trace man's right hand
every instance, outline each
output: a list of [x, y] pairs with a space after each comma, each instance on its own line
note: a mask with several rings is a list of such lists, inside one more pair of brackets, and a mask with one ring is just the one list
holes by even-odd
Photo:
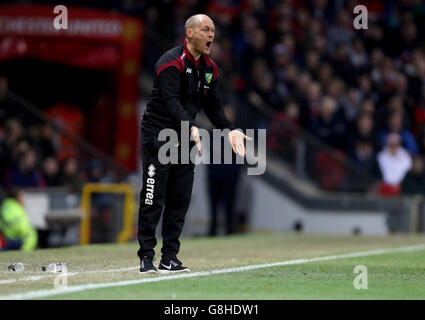
[[196, 126], [192, 126], [190, 129], [190, 132], [196, 144], [196, 146], [200, 155], [202, 155], [202, 150], [200, 138], [199, 131], [197, 127]]

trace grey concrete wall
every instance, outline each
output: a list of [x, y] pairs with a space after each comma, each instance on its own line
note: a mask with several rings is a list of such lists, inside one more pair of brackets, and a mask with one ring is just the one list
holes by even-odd
[[[246, 176], [246, 170], [243, 175], [237, 207], [245, 206], [250, 207], [250, 223], [252, 230], [289, 231], [293, 229], [295, 222], [301, 222], [304, 232], [335, 234], [350, 234], [357, 228], [362, 234], [375, 235], [384, 235], [389, 232], [385, 212], [373, 211], [367, 212], [363, 211], [306, 209], [271, 186], [258, 176]], [[191, 205], [187, 216], [183, 236], [205, 235], [208, 229], [209, 213], [209, 200], [207, 194], [206, 165], [197, 165]]]

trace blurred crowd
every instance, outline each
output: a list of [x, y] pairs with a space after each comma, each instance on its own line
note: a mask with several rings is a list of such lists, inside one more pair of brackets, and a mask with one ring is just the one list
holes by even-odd
[[84, 182], [96, 182], [109, 181], [110, 177], [101, 162], [97, 160], [89, 160], [84, 162], [85, 166], [81, 167], [81, 151], [76, 143], [58, 128], [66, 128], [66, 132], [74, 137], [83, 137], [84, 116], [82, 110], [69, 102], [59, 102], [45, 110], [46, 121], [39, 120], [11, 95], [8, 89], [8, 78], [4, 75], [0, 75], [0, 187], [5, 191], [16, 188], [20, 189], [54, 187], [66, 187], [70, 192], [79, 193]]
[[[71, 100], [57, 103], [47, 108], [44, 113], [45, 120], [38, 119], [8, 90], [8, 78], [4, 75], [0, 75], [0, 208], [0, 251], [20, 249], [25, 250], [33, 250], [38, 245], [43, 248], [50, 246], [48, 239], [52, 229], [34, 231], [30, 225], [24, 208], [23, 195], [22, 191], [27, 189], [64, 188], [71, 193], [80, 194], [84, 183], [89, 182], [115, 182], [115, 175], [107, 169], [100, 160], [94, 160], [84, 155], [81, 149], [69, 136], [80, 138], [84, 137], [84, 113]], [[104, 194], [95, 194], [92, 200], [93, 204], [92, 227], [101, 232], [93, 232], [93, 241], [110, 241], [104, 225], [110, 225], [110, 218], [108, 208], [112, 206], [113, 198]], [[99, 239], [99, 234], [104, 237]], [[61, 230], [64, 234], [66, 229]], [[64, 127], [66, 132], [62, 131]]]
[[[420, 0], [382, 1], [372, 0], [364, 3], [368, 10], [368, 29], [357, 30], [353, 28], [354, 8], [358, 1], [330, 0], [216, 0], [142, 1], [128, 0], [124, 1], [93, 1], [92, 6], [132, 15], [143, 19], [145, 27], [142, 71], [153, 75], [154, 64], [164, 51], [183, 42], [185, 21], [191, 14], [203, 12], [213, 17], [216, 27], [216, 36], [211, 56], [219, 66], [223, 103], [234, 108], [237, 125], [243, 128], [268, 128], [268, 150], [282, 155], [300, 132], [293, 128], [301, 128], [337, 151], [338, 158], [363, 168], [371, 176], [383, 182], [378, 188], [382, 194], [400, 194], [404, 179], [413, 175], [421, 181], [425, 149], [425, 60], [424, 33], [419, 30], [425, 30], [425, 5]], [[54, 138], [52, 129], [47, 123], [32, 128], [16, 119], [0, 122], [1, 136], [2, 185], [35, 186], [78, 185], [75, 157], [59, 157], [57, 147], [63, 143]], [[334, 171], [334, 178], [318, 176], [321, 186], [330, 190], [342, 190], [347, 174], [342, 172], [338, 179], [338, 170], [327, 155], [315, 152], [311, 167]], [[81, 1], [74, 1], [75, 5], [89, 5]]]
[[[368, 174], [382, 181], [378, 191], [386, 195], [400, 194], [404, 178], [418, 177], [417, 190], [424, 192], [423, 164], [425, 153], [425, 58], [424, 33], [419, 30], [425, 30], [425, 5], [420, 1], [411, 0], [395, 1], [367, 1], [368, 15], [368, 28], [363, 30], [354, 29], [353, 25], [355, 1], [337, 1], [317, 0], [305, 1], [291, 0], [245, 1], [217, 0], [200, 2], [187, 0], [183, 1], [158, 1], [145, 7], [146, 27], [174, 41], [174, 45], [180, 44], [184, 36], [183, 22], [191, 13], [204, 12], [212, 17], [216, 25], [216, 37], [212, 50], [212, 58], [218, 64], [222, 83], [224, 102], [235, 107], [239, 126], [247, 128], [269, 128], [269, 150], [282, 153], [296, 133], [291, 128], [299, 126], [336, 150], [342, 159], [364, 168]], [[148, 40], [145, 51], [145, 67], [152, 71], [153, 63], [161, 54], [154, 42]], [[340, 189], [344, 183], [342, 177], [331, 182], [321, 181], [326, 189]], [[315, 157], [318, 167], [322, 158], [329, 163], [328, 159], [317, 153]]]

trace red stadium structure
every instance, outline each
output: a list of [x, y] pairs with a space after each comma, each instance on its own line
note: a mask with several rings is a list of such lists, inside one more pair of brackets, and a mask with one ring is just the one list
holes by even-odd
[[0, 7], [0, 62], [19, 59], [34, 59], [58, 63], [73, 67], [84, 68], [90, 70], [106, 70], [114, 74], [116, 86], [116, 100], [113, 105], [117, 110], [112, 110], [115, 115], [113, 129], [103, 127], [102, 120], [103, 114], [98, 114], [97, 123], [90, 124], [98, 126], [100, 132], [114, 130], [113, 137], [113, 142], [114, 157], [118, 163], [130, 170], [137, 168], [138, 122], [137, 118], [138, 80], [142, 45], [143, 23], [138, 19], [124, 15], [101, 10], [68, 6], [68, 30], [55, 30], [53, 22], [56, 15], [53, 11], [55, 6], [25, 5], [5, 5]]

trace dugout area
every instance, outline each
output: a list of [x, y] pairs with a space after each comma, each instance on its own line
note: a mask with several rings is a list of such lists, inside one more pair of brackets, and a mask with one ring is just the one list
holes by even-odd
[[[115, 74], [110, 70], [96, 70], [72, 67], [62, 63], [24, 58], [15, 58], [0, 62], [0, 69], [7, 75], [10, 88], [29, 101], [45, 113], [59, 104], [66, 104], [73, 108], [78, 108], [83, 116], [83, 139], [87, 141], [100, 150], [113, 157], [116, 125], [115, 121], [116, 115], [117, 85]], [[41, 120], [27, 111], [23, 111], [28, 125], [39, 124]]]
[[[90, 124], [89, 133], [84, 137], [98, 145], [100, 149], [110, 153], [118, 163], [129, 170], [136, 169], [137, 149], [131, 146], [137, 145], [137, 120], [138, 78], [141, 54], [143, 27], [141, 20], [120, 14], [101, 10], [68, 6], [70, 23], [67, 30], [55, 30], [53, 26], [53, 6], [35, 5], [17, 5], [13, 4], [0, 6], [0, 64], [2, 72], [10, 79], [10, 89], [27, 94], [26, 98], [38, 104], [37, 107], [43, 110], [47, 108], [46, 102], [55, 103], [71, 100], [73, 104], [78, 104]], [[101, 112], [101, 107], [114, 109], [114, 112]], [[106, 131], [107, 138], [95, 134], [100, 131]]]

